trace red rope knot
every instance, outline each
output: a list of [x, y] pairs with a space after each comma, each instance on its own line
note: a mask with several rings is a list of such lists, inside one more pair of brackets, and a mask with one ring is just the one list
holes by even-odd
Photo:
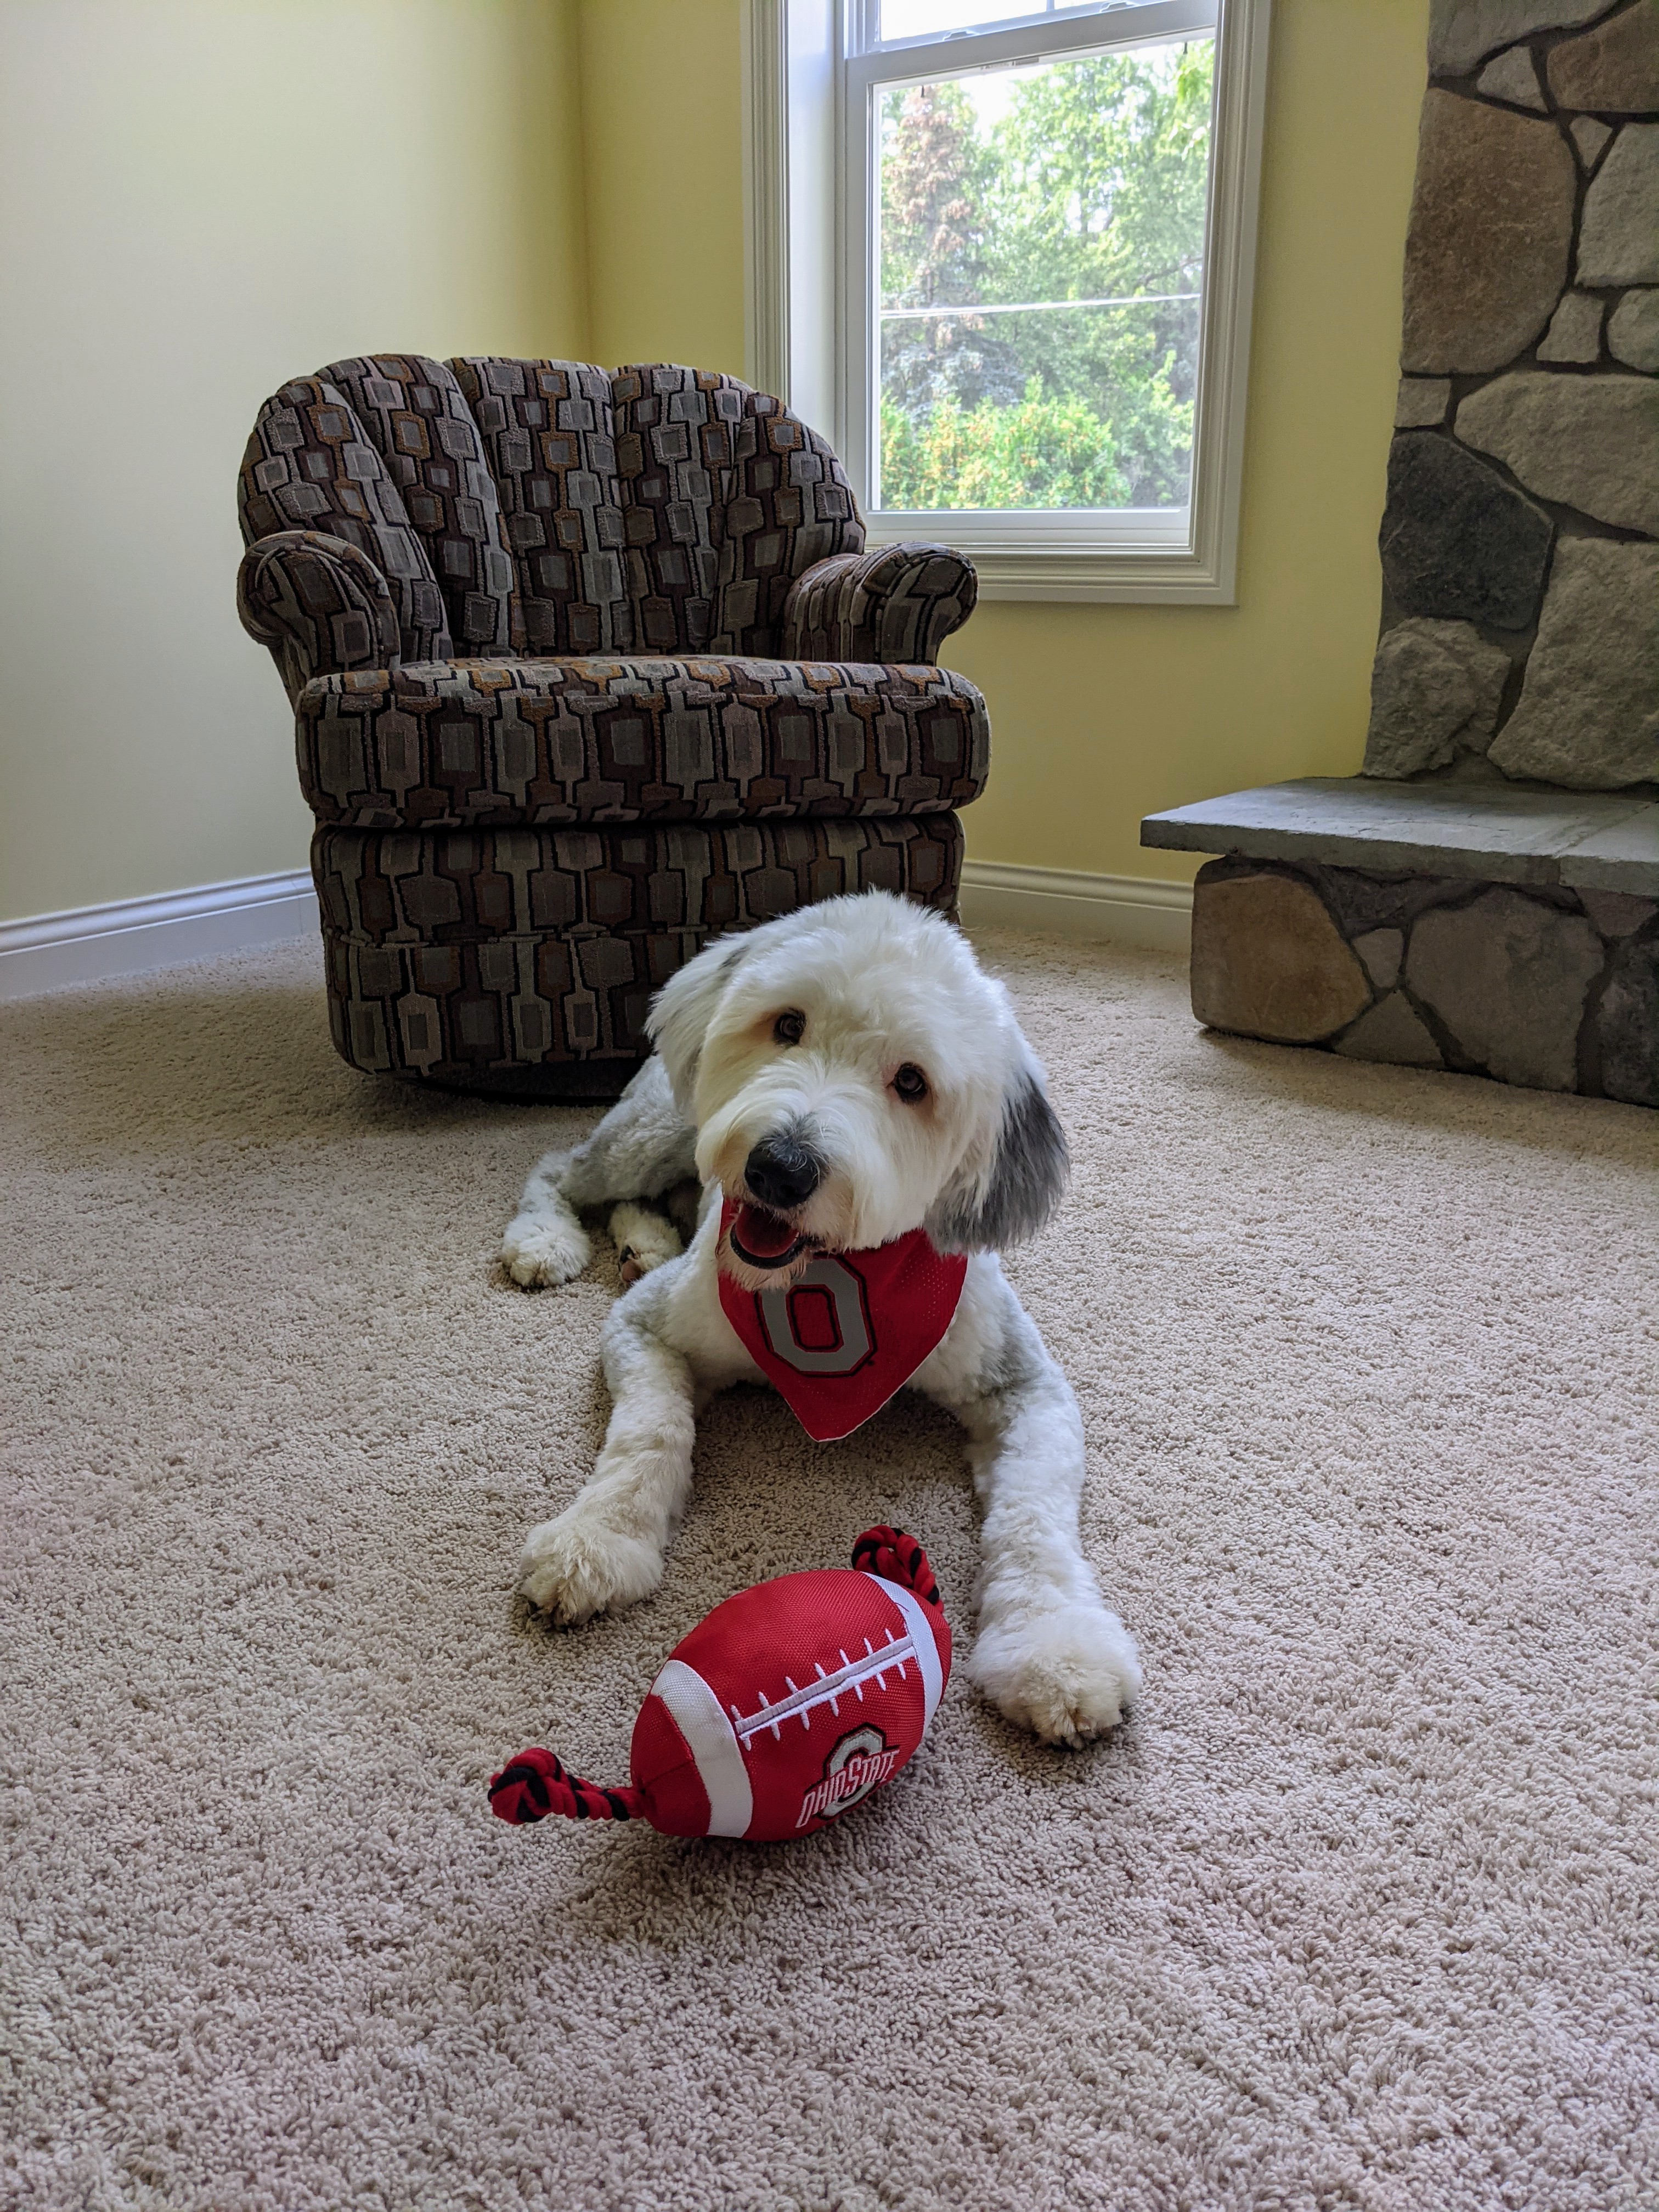
[[872, 1573], [910, 1589], [926, 1603], [938, 1607], [942, 1601], [925, 1551], [915, 1540], [899, 1528], [885, 1524], [867, 1529], [854, 1543], [851, 1564], [854, 1569]]
[[532, 1823], [553, 1814], [580, 1820], [626, 1820], [644, 1814], [642, 1793], [634, 1788], [606, 1789], [568, 1771], [554, 1753], [538, 1747], [526, 1749], [491, 1779], [488, 1789], [493, 1812], [514, 1826]]

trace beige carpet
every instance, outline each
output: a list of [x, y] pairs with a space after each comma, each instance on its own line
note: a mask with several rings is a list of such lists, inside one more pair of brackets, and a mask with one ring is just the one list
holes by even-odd
[[0, 1009], [5, 1413], [0, 2203], [220, 2212], [556, 2206], [570, 2212], [1098, 2206], [1103, 2212], [1502, 2208], [1601, 2212], [1659, 2203], [1654, 1718], [1642, 1677], [1654, 1535], [1654, 1119], [1638, 1109], [1223, 1041], [1194, 1030], [1172, 962], [988, 936], [1049, 1066], [1080, 1167], [1062, 1223], [1014, 1273], [1083, 1397], [1092, 1450], [1085, 1540], [1145, 1652], [1147, 1694], [1118, 1740], [1080, 1757], [1037, 1752], [954, 1684], [914, 1768], [838, 1832], [774, 1850], [674, 1843], [641, 1828], [509, 1830], [488, 1816], [483, 1783], [507, 1753], [539, 1738], [602, 1778], [623, 1775], [634, 1709], [660, 1656], [714, 1601], [753, 1577], [838, 1560], [863, 1524], [893, 1517], [926, 1539], [949, 1600], [969, 1584], [974, 1515], [946, 1419], [905, 1404], [844, 1446], [812, 1447], [774, 1400], [737, 1393], [706, 1421], [695, 1503], [659, 1598], [624, 1619], [560, 1635], [528, 1621], [509, 1592], [520, 1532], [578, 1484], [603, 1428], [595, 1344], [615, 1266], [538, 1297], [504, 1285], [491, 1251], [535, 1150], [591, 1117], [414, 1094], [348, 1073], [328, 1048], [314, 953], [265, 954]]

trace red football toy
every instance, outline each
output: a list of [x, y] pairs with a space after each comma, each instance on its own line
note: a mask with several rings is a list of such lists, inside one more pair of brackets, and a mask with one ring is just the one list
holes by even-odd
[[525, 1750], [489, 1783], [491, 1807], [500, 1818], [521, 1825], [556, 1814], [579, 1819], [645, 1819], [665, 1834], [776, 1841], [811, 1833], [832, 1823], [908, 1762], [932, 1718], [951, 1671], [951, 1638], [925, 1552], [905, 1533], [884, 1525], [866, 1532], [854, 1546], [852, 1568], [790, 1574], [759, 1583], [722, 1602], [683, 1639], [655, 1679], [634, 1727], [630, 1787], [607, 1790], [569, 1773], [548, 1750]]

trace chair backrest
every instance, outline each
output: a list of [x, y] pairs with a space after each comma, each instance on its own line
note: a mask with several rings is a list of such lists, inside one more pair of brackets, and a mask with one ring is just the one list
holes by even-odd
[[865, 533], [844, 472], [829, 445], [777, 401], [724, 375], [660, 363], [609, 371], [582, 363], [466, 357], [449, 362], [391, 355], [344, 361], [287, 385], [264, 404], [243, 460], [239, 501], [245, 541], [295, 527], [326, 532], [359, 545], [386, 574], [397, 606], [405, 660], [508, 654], [775, 654], [783, 601], [795, 577], [820, 559], [862, 548]]

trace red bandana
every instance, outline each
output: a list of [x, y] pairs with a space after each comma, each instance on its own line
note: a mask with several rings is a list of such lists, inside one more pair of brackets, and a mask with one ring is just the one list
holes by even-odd
[[[906, 1383], [939, 1345], [954, 1317], [967, 1270], [966, 1255], [939, 1254], [921, 1228], [875, 1249], [836, 1254], [819, 1253], [787, 1289], [746, 1291], [719, 1271], [721, 1306], [743, 1344], [815, 1440], [833, 1442], [853, 1433]], [[728, 1200], [722, 1209], [722, 1235], [740, 1210]]]

